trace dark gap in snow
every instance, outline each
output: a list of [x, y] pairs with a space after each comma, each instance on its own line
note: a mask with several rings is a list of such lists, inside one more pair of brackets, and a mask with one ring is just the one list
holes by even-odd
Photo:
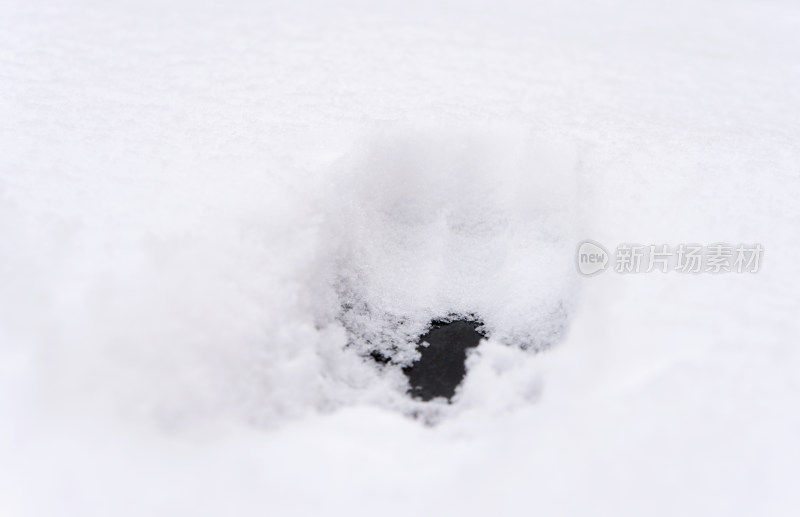
[[419, 338], [417, 349], [421, 355], [420, 359], [402, 370], [409, 379], [410, 388], [409, 392], [412, 397], [426, 401], [439, 397], [451, 398], [466, 374], [465, 362], [467, 349], [476, 347], [485, 336], [480, 330], [481, 322], [461, 319], [452, 321], [434, 321], [429, 331]]
[[369, 354], [372, 359], [376, 362], [382, 365], [388, 364], [391, 360], [390, 358], [379, 351], [373, 350]]

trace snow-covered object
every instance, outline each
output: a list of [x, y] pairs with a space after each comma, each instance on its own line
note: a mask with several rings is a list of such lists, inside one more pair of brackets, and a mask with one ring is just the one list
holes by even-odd
[[[800, 152], [800, 5], [786, 1], [566, 2], [256, 1], [203, 2], [6, 0], [0, 13], [0, 516], [242, 515], [796, 515], [800, 506], [799, 301]], [[574, 250], [587, 238], [603, 244], [761, 243], [766, 253], [759, 273], [719, 275], [577, 273]], [[375, 346], [406, 362], [414, 359], [413, 342], [431, 320], [454, 314], [481, 318], [490, 337], [467, 355], [467, 375], [451, 403], [411, 401], [400, 367], [379, 368], [364, 356]]]

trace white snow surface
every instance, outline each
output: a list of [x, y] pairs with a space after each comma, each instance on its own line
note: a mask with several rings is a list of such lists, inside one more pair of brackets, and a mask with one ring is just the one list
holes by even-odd
[[[566, 1], [175, 1], [3, 0], [0, 12], [0, 516], [353, 515], [796, 516], [800, 510], [800, 296], [800, 4], [788, 0]], [[766, 251], [758, 274], [697, 275], [661, 274], [578, 276], [574, 249], [586, 237], [606, 244], [761, 243]], [[480, 316], [491, 336], [469, 355], [467, 376], [452, 404], [409, 401], [399, 367], [379, 368], [364, 356], [373, 346], [411, 361], [414, 341], [431, 319], [453, 314]]]

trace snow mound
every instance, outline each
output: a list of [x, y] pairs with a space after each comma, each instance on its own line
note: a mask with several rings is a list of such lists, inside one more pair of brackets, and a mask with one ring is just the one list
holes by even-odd
[[341, 318], [354, 344], [363, 352], [374, 348], [403, 362], [413, 357], [413, 345], [432, 320], [450, 317], [476, 317], [490, 336], [510, 345], [539, 350], [557, 341], [565, 326], [574, 299], [575, 277], [571, 259], [575, 240], [575, 177], [577, 165], [575, 151], [534, 136], [531, 131], [512, 127], [477, 128], [469, 126], [435, 126], [380, 127], [338, 163], [339, 178], [326, 219], [330, 250], [336, 250], [336, 288], [342, 308]]

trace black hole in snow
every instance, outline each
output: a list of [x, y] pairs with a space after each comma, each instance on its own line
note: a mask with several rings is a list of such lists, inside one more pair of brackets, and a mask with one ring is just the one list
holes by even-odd
[[[417, 349], [421, 355], [420, 359], [402, 370], [409, 379], [410, 393], [413, 397], [427, 401], [437, 397], [451, 398], [466, 374], [465, 363], [467, 349], [477, 346], [484, 335], [477, 330], [481, 323], [465, 320], [458, 320], [449, 322], [434, 322], [431, 330], [420, 338]], [[428, 347], [422, 344], [428, 342]]]

